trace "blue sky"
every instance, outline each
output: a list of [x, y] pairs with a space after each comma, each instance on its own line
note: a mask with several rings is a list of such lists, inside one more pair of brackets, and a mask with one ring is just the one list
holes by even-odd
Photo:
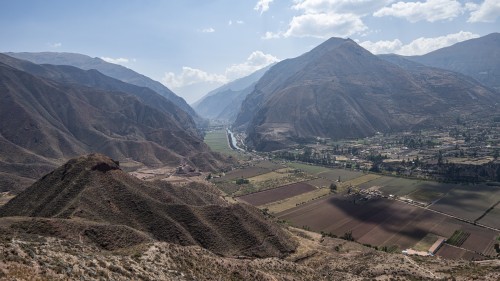
[[47, 51], [80, 53], [121, 64], [161, 82], [191, 103], [210, 90], [227, 82], [246, 75], [273, 62], [297, 56], [309, 50], [332, 36], [354, 39], [361, 45], [374, 53], [396, 53], [410, 55], [418, 55], [465, 40], [500, 31], [500, 0], [427, 0], [409, 1], [379, 0], [185, 0], [181, 1], [97, 0], [74, 1], [70, 0], [0, 0], [0, 51], [29, 52]]

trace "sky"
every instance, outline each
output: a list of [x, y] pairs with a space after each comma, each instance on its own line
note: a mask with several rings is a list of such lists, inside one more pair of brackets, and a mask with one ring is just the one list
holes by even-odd
[[0, 52], [38, 52], [45, 51], [81, 53], [125, 66], [164, 84], [189, 103], [193, 103], [212, 89], [278, 61], [299, 56], [331, 37], [351, 38], [374, 54], [391, 53], [406, 55], [419, 55], [466, 40], [500, 31], [500, 0], [420, 0], [416, 1], [372, 0], [150, 0], [43, 0], [0, 0]]

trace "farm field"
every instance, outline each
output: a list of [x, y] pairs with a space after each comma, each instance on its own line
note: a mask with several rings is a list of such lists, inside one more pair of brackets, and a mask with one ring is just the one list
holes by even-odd
[[267, 160], [264, 161], [261, 161], [255, 164], [256, 167], [259, 167], [271, 170], [275, 170], [287, 167], [281, 164], [277, 164]]
[[[494, 204], [500, 200], [500, 187], [483, 185], [456, 185], [456, 188], [447, 193], [446, 196], [441, 199], [430, 207], [431, 209], [439, 211], [469, 220], [474, 221], [480, 217]], [[498, 212], [492, 212], [486, 221], [494, 220]]]
[[355, 178], [341, 183], [341, 185], [346, 186], [358, 186], [362, 184], [367, 183], [376, 179], [380, 178], [380, 176], [375, 174], [365, 174]]
[[205, 136], [204, 141], [210, 148], [213, 151], [228, 155], [235, 157], [241, 157], [244, 155], [243, 154], [230, 148], [230, 147], [228, 143], [227, 134], [225, 130], [217, 130], [215, 131], [211, 131], [207, 132]]
[[304, 204], [277, 214], [276, 216], [289, 222], [293, 225], [299, 227], [306, 226], [312, 230], [319, 232], [331, 233], [337, 236], [342, 236], [350, 231], [355, 240], [361, 243], [377, 246], [397, 246], [400, 250], [413, 247], [429, 233], [449, 238], [457, 230], [463, 229], [471, 234], [465, 241], [461, 247], [481, 253], [491, 253], [497, 232], [474, 226], [434, 212], [398, 201], [379, 198], [370, 200], [366, 202], [353, 203], [354, 197], [343, 197], [335, 195]]
[[262, 174], [248, 178], [248, 180], [252, 183], [257, 183], [265, 181], [274, 179], [278, 179], [286, 177], [290, 176], [289, 175], [288, 173], [281, 173], [273, 171], [263, 174]]
[[500, 204], [497, 204], [495, 208], [490, 211], [481, 219], [478, 222], [485, 225], [499, 229], [500, 229]]
[[231, 171], [227, 173], [222, 177], [215, 179], [214, 178], [214, 182], [219, 182], [235, 180], [241, 178], [245, 178], [245, 179], [257, 176], [263, 174], [271, 172], [271, 170], [270, 169], [254, 166], [250, 167], [248, 167]]
[[399, 197], [404, 196], [416, 201], [430, 204], [434, 201], [442, 197], [453, 188], [458, 186], [455, 184], [442, 183], [429, 181], [408, 179], [393, 177], [381, 176], [383, 177], [361, 184], [359, 188], [366, 189], [372, 186], [380, 186], [380, 191], [387, 195], [392, 194]]
[[254, 193], [239, 197], [237, 198], [255, 206], [258, 206], [273, 202], [278, 201], [301, 194], [315, 190], [317, 189], [313, 186], [303, 182], [299, 182], [301, 183], [296, 183], [282, 186], [272, 189], [264, 191]]
[[445, 244], [443, 244], [436, 254], [437, 256], [442, 257], [448, 259], [455, 259], [476, 260], [480, 260], [485, 258], [476, 253], [449, 245]]
[[274, 214], [280, 213], [290, 209], [294, 208], [299, 205], [301, 205], [319, 198], [327, 196], [330, 194], [330, 189], [328, 188], [315, 189], [315, 190], [291, 197], [285, 199], [260, 206], [260, 208], [264, 208], [268, 209], [269, 213]]
[[286, 164], [289, 167], [302, 170], [302, 171], [313, 174], [318, 174], [324, 172], [332, 170], [330, 169], [325, 167], [312, 165], [302, 163], [294, 162], [290, 162]]
[[305, 183], [307, 183], [314, 186], [318, 188], [327, 188], [334, 182], [329, 180], [321, 178], [317, 178], [317, 179], [310, 180]]
[[404, 196], [416, 190], [418, 181], [414, 180], [407, 179], [394, 177], [383, 176], [379, 178], [361, 185], [359, 188], [366, 189], [372, 186], [382, 186], [379, 190], [385, 194], [392, 194], [396, 196]]
[[356, 178], [363, 176], [365, 174], [362, 172], [355, 171], [340, 169], [328, 169], [328, 171], [318, 173], [318, 177], [319, 177], [334, 181], [337, 181], [340, 177], [340, 181], [343, 182], [355, 179]]

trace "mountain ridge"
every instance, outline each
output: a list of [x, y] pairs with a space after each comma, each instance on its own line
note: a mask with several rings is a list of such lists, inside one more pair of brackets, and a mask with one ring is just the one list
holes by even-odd
[[309, 52], [294, 59], [285, 60], [275, 65], [260, 79], [252, 93], [247, 96], [233, 126], [239, 130], [246, 130], [248, 145], [254, 149], [268, 151], [282, 148], [301, 142], [304, 138], [323, 137], [335, 139], [365, 137], [373, 134], [378, 131], [383, 132], [394, 130], [412, 129], [444, 125], [456, 115], [488, 108], [498, 100], [498, 96], [493, 92], [472, 79], [462, 80], [463, 76], [445, 70], [422, 68], [418, 72], [411, 72], [397, 65], [377, 57], [361, 47], [350, 39], [331, 38]]
[[[45, 176], [0, 208], [0, 217], [9, 217], [18, 216], [36, 218], [51, 218], [64, 225], [65, 220], [84, 223], [86, 221], [104, 223], [102, 231], [107, 231], [106, 224], [114, 227], [123, 225], [140, 232], [129, 234], [135, 236], [143, 234], [143, 239], [138, 239], [136, 245], [151, 239], [185, 246], [192, 245], [200, 246], [218, 254], [227, 256], [280, 257], [292, 252], [295, 247], [286, 234], [278, 227], [266, 221], [259, 211], [250, 206], [239, 204], [230, 204], [223, 200], [219, 191], [213, 187], [198, 183], [182, 186], [175, 186], [162, 181], [146, 182], [129, 175], [121, 170], [118, 162], [100, 154], [90, 154], [72, 159]], [[100, 230], [94, 227], [95, 233], [84, 232], [84, 236], [95, 235], [99, 236]], [[128, 230], [115, 228], [115, 231], [122, 232]]]
[[6, 55], [20, 59], [27, 60], [37, 64], [69, 65], [86, 70], [95, 69], [108, 76], [136, 86], [147, 87], [168, 99], [188, 113], [196, 121], [198, 125], [206, 124], [187, 103], [183, 98], [178, 96], [165, 86], [159, 82], [152, 79], [144, 75], [138, 73], [124, 66], [107, 62], [100, 58], [93, 58], [86, 55], [75, 53], [53, 52], [7, 52]]
[[461, 73], [474, 78], [485, 85], [493, 88], [500, 93], [500, 33], [492, 33], [481, 37], [460, 42], [448, 47], [442, 48], [420, 56], [405, 56], [406, 59], [430, 66], [449, 70]]

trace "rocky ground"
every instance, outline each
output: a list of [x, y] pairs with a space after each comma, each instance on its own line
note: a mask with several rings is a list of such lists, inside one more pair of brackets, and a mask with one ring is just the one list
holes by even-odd
[[390, 254], [365, 247], [359, 244], [339, 239], [323, 237], [317, 234], [296, 229], [290, 229], [300, 246], [295, 253], [284, 259], [273, 258], [259, 259], [251, 259], [243, 257], [222, 257], [196, 246], [180, 246], [162, 242], [149, 243], [115, 251], [106, 251], [87, 245], [54, 238], [32, 237], [3, 237], [0, 246], [0, 280], [166, 280], [500, 280], [500, 260], [477, 263], [462, 261], [452, 261], [435, 258], [410, 257], [399, 254]]

